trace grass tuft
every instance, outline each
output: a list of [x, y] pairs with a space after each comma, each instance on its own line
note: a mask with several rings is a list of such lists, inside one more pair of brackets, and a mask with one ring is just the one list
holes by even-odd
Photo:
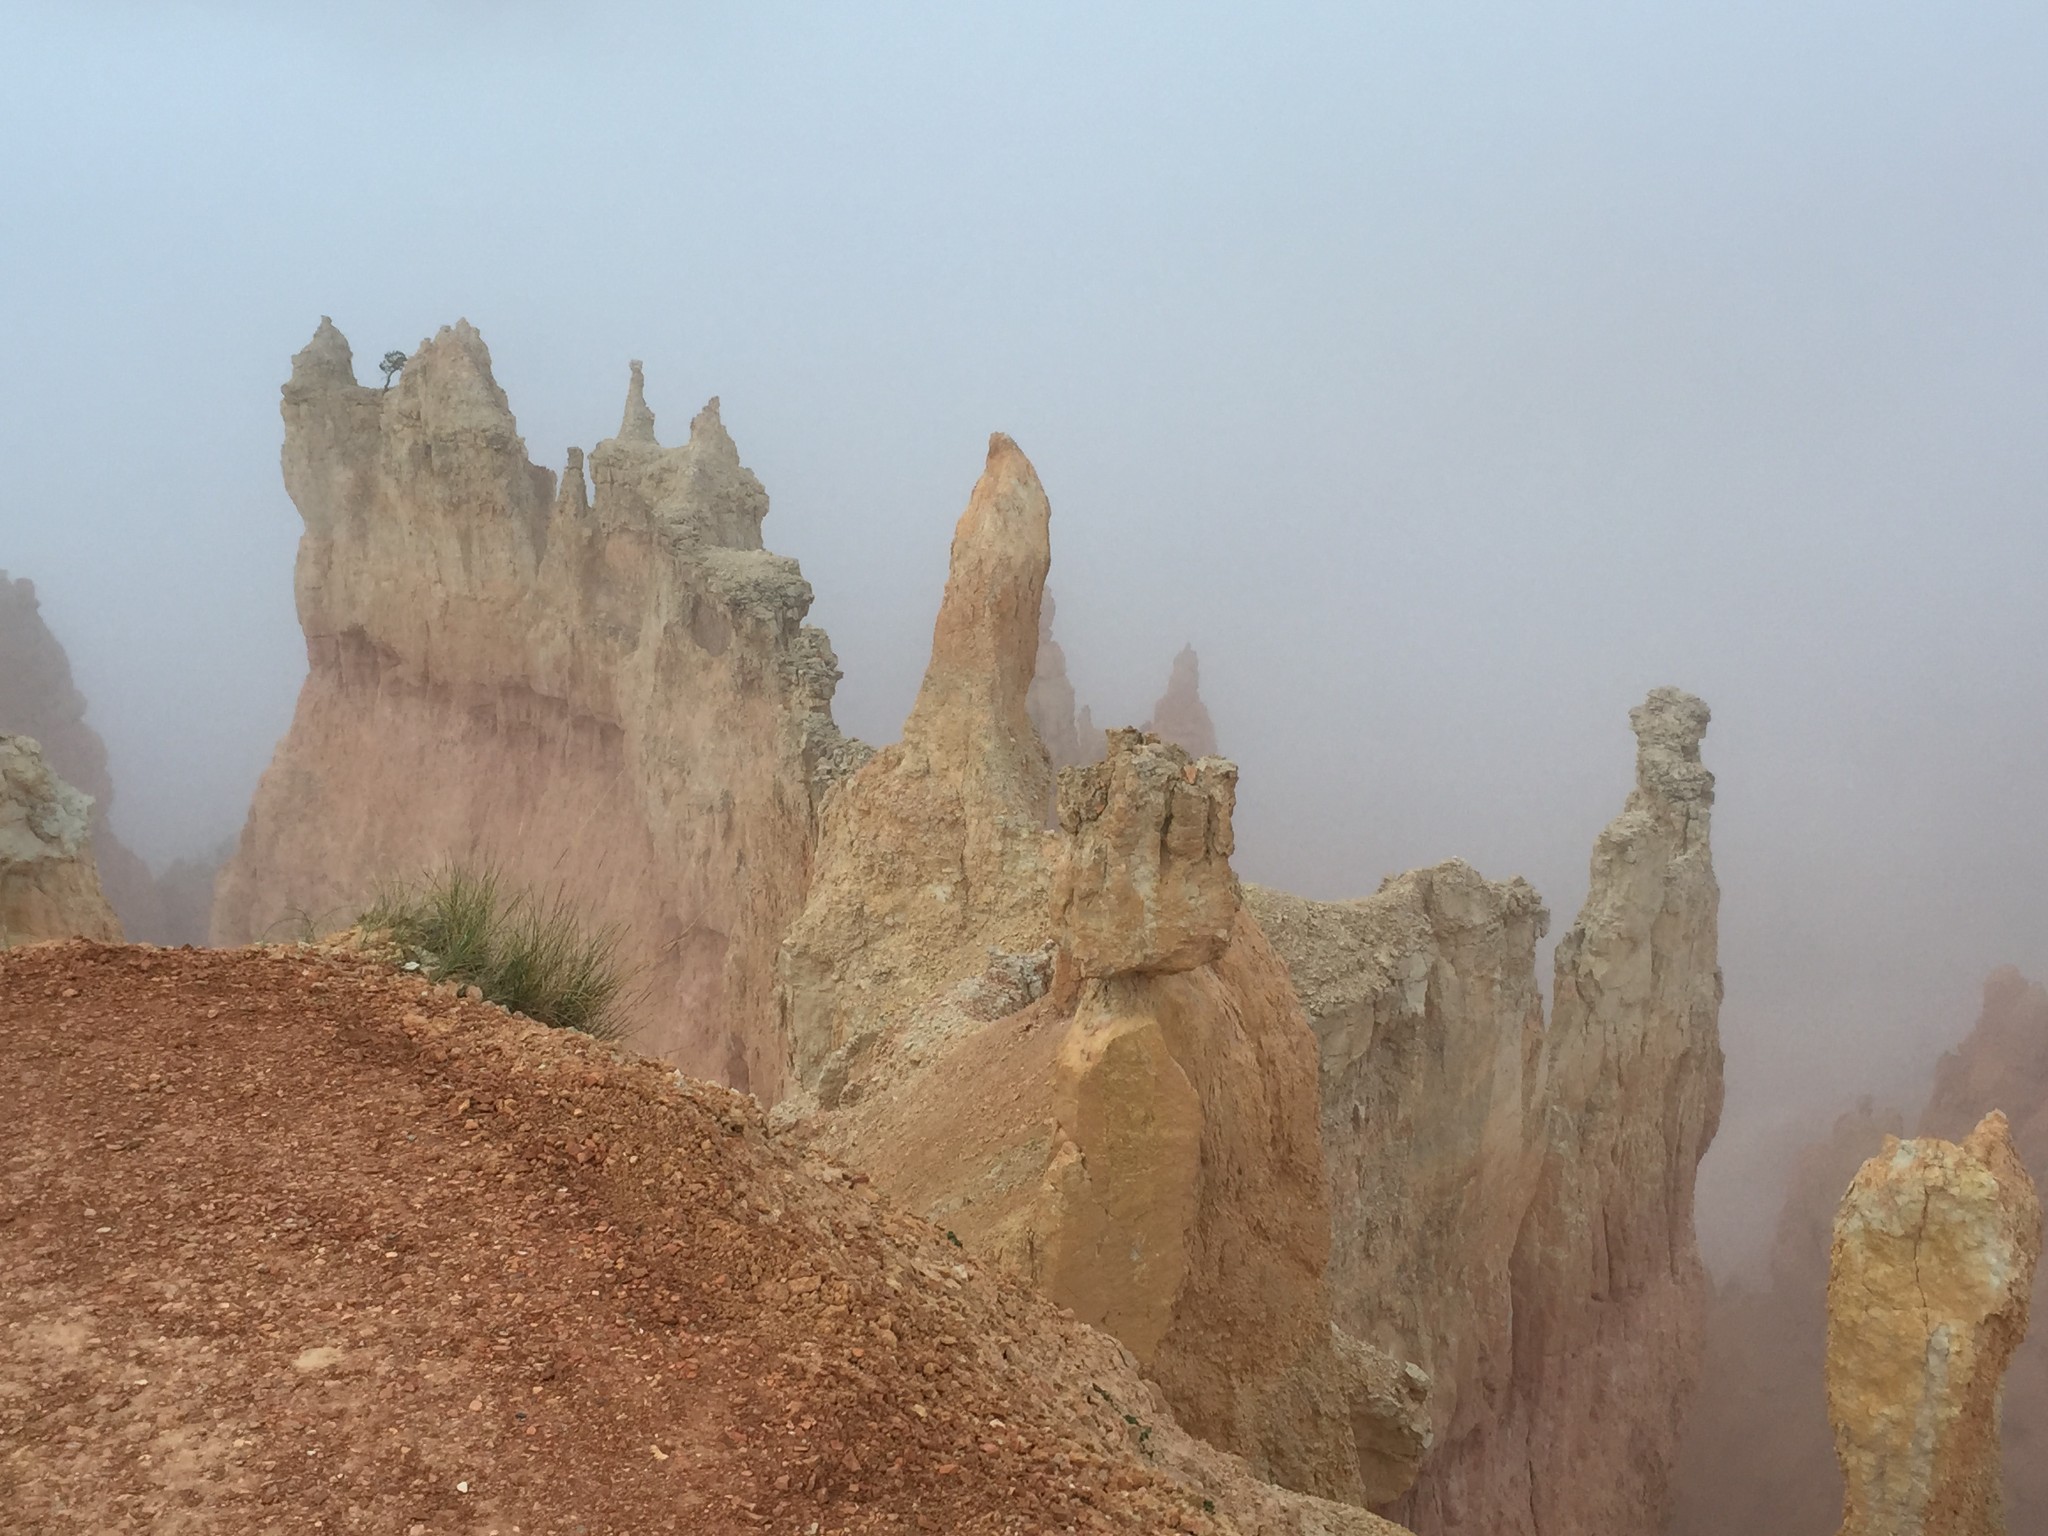
[[626, 976], [618, 957], [620, 931], [614, 924], [591, 928], [563, 896], [510, 885], [494, 867], [448, 864], [415, 882], [387, 887], [359, 917], [358, 926], [366, 932], [381, 931], [431, 980], [477, 986], [487, 1000], [549, 1025], [614, 1039], [621, 1033]]

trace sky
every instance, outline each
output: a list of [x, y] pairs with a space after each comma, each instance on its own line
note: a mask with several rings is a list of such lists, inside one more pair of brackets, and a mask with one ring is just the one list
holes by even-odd
[[2035, 4], [730, 5], [0, 4], [0, 353], [0, 568], [34, 578], [113, 759], [116, 830], [157, 865], [233, 836], [305, 671], [290, 582], [299, 521], [279, 481], [277, 387], [323, 313], [365, 362], [464, 316], [481, 328], [534, 458], [550, 466], [616, 430], [631, 357], [671, 443], [710, 394], [772, 496], [768, 544], [801, 560], [844, 668], [840, 723], [873, 742], [894, 739], [922, 671], [952, 527], [997, 428], [1030, 453], [1052, 497], [1060, 641], [1098, 722], [1144, 720], [1181, 643], [1194, 643], [1224, 751], [1240, 762], [1239, 872], [1321, 897], [1369, 893], [1389, 873], [1452, 855], [1535, 882], [1563, 930], [1585, 892], [1587, 851], [1630, 785], [1629, 706], [1669, 682], [1711, 702], [1731, 1107], [1701, 1193], [1708, 1251], [1725, 1271], [1753, 1258], [1770, 1165], [1858, 1091], [1912, 1101], [1997, 963], [2048, 979], [2048, 641], [2040, 592], [2048, 560], [2048, 8]]

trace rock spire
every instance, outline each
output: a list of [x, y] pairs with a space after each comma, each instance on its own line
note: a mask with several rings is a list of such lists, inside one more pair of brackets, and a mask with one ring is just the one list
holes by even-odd
[[1199, 661], [1192, 644], [1188, 644], [1175, 656], [1166, 689], [1155, 705], [1147, 730], [1184, 748], [1195, 756], [1213, 755], [1218, 750], [1214, 725], [1199, 692]]

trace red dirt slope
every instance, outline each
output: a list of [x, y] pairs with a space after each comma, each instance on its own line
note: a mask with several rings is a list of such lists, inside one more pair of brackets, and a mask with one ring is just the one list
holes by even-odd
[[1274, 1495], [1176, 1430], [1116, 1345], [969, 1263], [941, 1232], [886, 1208], [857, 1179], [772, 1144], [751, 1101], [425, 987], [358, 955], [299, 948], [183, 952], [69, 943], [0, 954], [0, 1526], [11, 1532], [563, 1532], [1365, 1531], [1362, 1513]]

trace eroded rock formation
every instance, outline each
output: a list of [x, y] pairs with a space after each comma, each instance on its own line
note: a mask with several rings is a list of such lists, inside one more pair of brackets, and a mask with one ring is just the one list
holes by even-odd
[[1435, 1385], [1430, 1404], [1437, 1446], [1459, 1445], [1491, 1431], [1512, 1388], [1514, 1369], [1511, 1256], [1534, 1190], [1541, 1151], [1533, 1132], [1543, 1016], [1533, 963], [1549, 914], [1525, 881], [1489, 882], [1460, 860], [1390, 878], [1371, 898], [1326, 903], [1250, 886], [1246, 903], [1288, 964], [1319, 1041], [1322, 1140], [1334, 1223], [1330, 1281], [1336, 1319], [1348, 1331], [1425, 1369]]
[[46, 765], [38, 742], [26, 736], [0, 734], [0, 948], [71, 936], [118, 943], [122, 938], [121, 926], [102, 892], [90, 848], [90, 797], [57, 778]]
[[1050, 770], [1027, 711], [1049, 547], [1047, 499], [1021, 452], [999, 436], [957, 531], [929, 669], [901, 742], [878, 753], [827, 800], [811, 898], [782, 945], [783, 998], [803, 1093], [778, 1112], [823, 1147], [869, 1170], [891, 1193], [1120, 1339], [1190, 1427], [1292, 1487], [1354, 1501], [1399, 1492], [1427, 1439], [1426, 1376], [1333, 1331], [1323, 1277], [1331, 1234], [1317, 1129], [1314, 1044], [1282, 966], [1242, 907], [1229, 862], [1235, 769], [1134, 732], [1115, 732], [1108, 759], [1061, 776], [1057, 833], [1042, 826]]
[[1888, 1142], [1855, 1176], [1836, 1220], [1828, 1292], [1827, 1400], [1847, 1492], [1840, 1536], [2003, 1536], [1998, 1409], [2006, 1366], [2025, 1334], [2042, 1237], [2041, 1206], [2002, 1115], [1992, 1112], [1959, 1145], [1933, 1138]]
[[347, 919], [377, 885], [446, 859], [490, 861], [512, 879], [558, 889], [595, 918], [620, 925], [636, 975], [635, 1043], [703, 1075], [775, 1097], [788, 1071], [771, 988], [775, 945], [807, 886], [817, 795], [860, 754], [833, 726], [828, 706], [839, 673], [823, 632], [802, 624], [812, 596], [795, 563], [761, 548], [767, 493], [741, 462], [714, 400], [697, 415], [683, 447], [659, 444], [636, 362], [620, 432], [590, 454], [591, 487], [576, 449], [561, 479], [531, 463], [481, 337], [464, 321], [425, 341], [388, 393], [357, 384], [346, 339], [324, 319], [283, 389], [285, 483], [305, 522], [295, 581], [310, 668], [292, 725], [265, 776], [215, 902], [214, 936], [229, 943]]
[[[1838, 1118], [1828, 1139], [1802, 1151], [1788, 1182], [1766, 1287], [1724, 1286], [1710, 1311], [1707, 1365], [1696, 1415], [1688, 1429], [1670, 1536], [1709, 1536], [1753, 1525], [1765, 1511], [1780, 1536], [1831, 1536], [1841, 1519], [1842, 1481], [1824, 1405], [1823, 1371], [1829, 1243], [1840, 1198], [1860, 1164], [1905, 1129], [1904, 1116], [1865, 1105]], [[1993, 1109], [2007, 1115], [2015, 1148], [2037, 1183], [2048, 1178], [2048, 992], [2008, 966], [1985, 980], [1980, 1017], [1963, 1044], [1943, 1057], [1916, 1134], [1960, 1142]], [[2003, 1409], [2005, 1506], [2014, 1531], [2048, 1528], [2048, 1337], [2037, 1331], [2019, 1346], [2006, 1382]], [[2047, 1306], [2048, 1274], [2036, 1273], [2035, 1307]]]
[[1199, 690], [1199, 660], [1190, 643], [1175, 656], [1165, 691], [1156, 704], [1146, 730], [1180, 746], [1197, 756], [1214, 755], [1218, 749], [1215, 728]]
[[0, 571], [0, 731], [31, 737], [39, 743], [50, 771], [91, 799], [90, 836], [103, 890], [130, 936], [154, 942], [198, 942], [205, 933], [182, 930], [165, 912], [162, 897], [145, 862], [118, 840], [107, 823], [115, 792], [102, 739], [86, 719], [87, 702], [75, 685], [67, 654], [43, 618], [33, 582]]
[[1557, 948], [1554, 1016], [1544, 1029], [1532, 960], [1548, 916], [1524, 882], [1489, 883], [1458, 862], [1397, 878], [1365, 902], [1317, 903], [1260, 892], [1252, 904], [1287, 958], [1320, 1041], [1323, 1134], [1339, 1234], [1330, 1279], [1340, 1323], [1427, 1366], [1436, 1380], [1437, 1443], [1411, 1492], [1389, 1510], [1426, 1536], [1484, 1530], [1491, 1536], [1650, 1536], [1661, 1522], [1682, 1412], [1697, 1370], [1705, 1286], [1692, 1227], [1693, 1174], [1719, 1119], [1717, 895], [1708, 838], [1713, 783], [1698, 754], [1709, 712], [1691, 695], [1660, 688], [1630, 715], [1638, 741], [1636, 790], [1594, 847], [1588, 900]]

